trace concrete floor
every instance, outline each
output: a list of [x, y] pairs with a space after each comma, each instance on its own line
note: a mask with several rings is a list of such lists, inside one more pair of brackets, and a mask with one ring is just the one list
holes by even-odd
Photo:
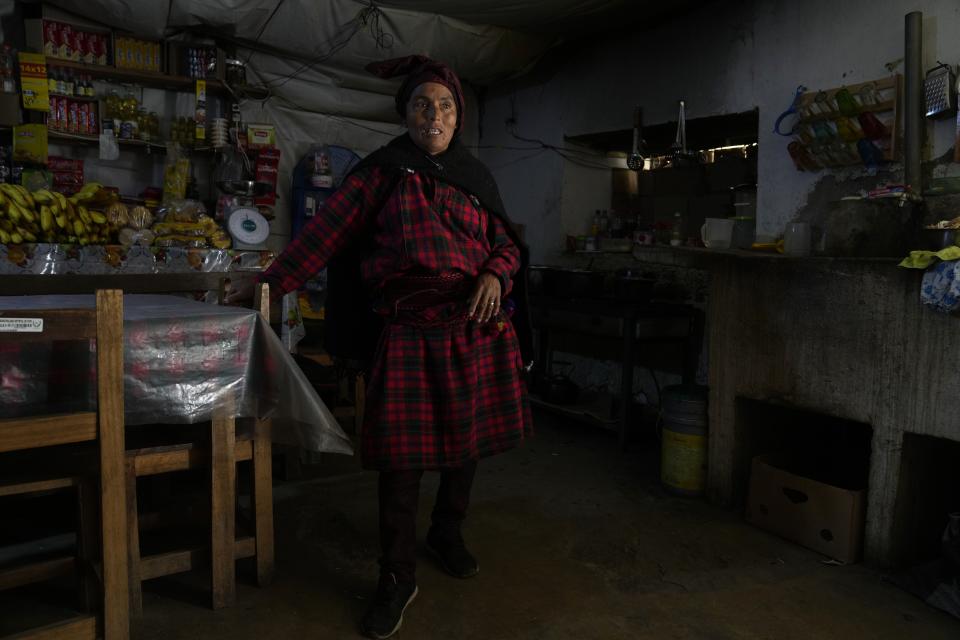
[[[885, 582], [879, 572], [860, 566], [830, 566], [818, 555], [743, 523], [740, 514], [717, 509], [701, 501], [669, 497], [656, 484], [656, 452], [651, 445], [625, 455], [618, 454], [613, 435], [538, 416], [538, 435], [526, 447], [481, 463], [465, 536], [480, 561], [481, 574], [465, 581], [448, 577], [426, 556], [417, 570], [421, 594], [408, 611], [398, 639], [614, 639], [855, 638], [960, 638], [960, 623]], [[375, 475], [363, 474], [352, 477], [278, 485], [276, 510], [278, 571], [275, 583], [267, 589], [241, 584], [235, 608], [214, 612], [202, 606], [207, 596], [201, 575], [159, 580], [147, 585], [144, 616], [134, 622], [134, 639], [153, 640], [208, 638], [357, 638], [358, 621], [367, 605], [376, 577]], [[435, 474], [427, 475], [421, 496], [421, 521], [425, 530], [436, 482]]]

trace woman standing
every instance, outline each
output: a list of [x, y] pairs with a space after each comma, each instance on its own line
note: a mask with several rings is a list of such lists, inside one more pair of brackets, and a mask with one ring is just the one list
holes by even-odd
[[531, 349], [525, 299], [526, 251], [505, 215], [497, 187], [490, 172], [458, 142], [464, 119], [464, 101], [459, 79], [446, 65], [418, 55], [369, 65], [367, 69], [384, 78], [407, 75], [396, 96], [396, 106], [409, 131], [363, 160], [261, 278], [276, 296], [294, 290], [330, 264], [327, 310], [334, 354], [364, 352], [370, 356], [367, 402], [360, 442], [364, 467], [379, 470], [380, 576], [376, 598], [361, 622], [366, 636], [386, 639], [399, 629], [404, 610], [417, 594], [415, 575], [415, 525], [420, 479], [425, 470], [440, 471], [441, 480], [425, 544], [449, 574], [466, 579], [480, 570], [461, 534], [478, 459], [515, 447], [531, 434], [531, 421], [522, 374]]

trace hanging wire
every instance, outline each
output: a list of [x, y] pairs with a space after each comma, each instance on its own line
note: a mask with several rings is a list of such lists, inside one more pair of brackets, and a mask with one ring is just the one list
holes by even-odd
[[575, 164], [588, 168], [601, 169], [610, 169], [610, 166], [604, 162], [605, 156], [597, 152], [567, 147], [561, 147], [550, 144], [540, 139], [522, 136], [516, 133], [514, 125], [508, 124], [507, 131], [513, 138], [520, 141], [538, 145], [544, 150], [548, 150]]
[[496, 165], [489, 165], [488, 169], [494, 170], [498, 170], [529, 159], [537, 157], [546, 151], [546, 149], [537, 149], [534, 153], [522, 156], [518, 158]]
[[298, 77], [311, 68], [329, 59], [348, 45], [356, 35], [365, 29], [368, 29], [378, 49], [387, 50], [392, 48], [394, 41], [394, 36], [386, 32], [381, 25], [381, 19], [384, 14], [374, 2], [370, 0], [369, 5], [363, 8], [354, 19], [350, 21], [333, 36], [324, 42], [323, 45], [331, 44], [330, 48], [325, 52], [308, 61], [301, 64], [292, 72], [266, 83], [269, 89], [275, 89]]
[[380, 9], [375, 6], [373, 0], [370, 0], [369, 6], [360, 14], [359, 19], [364, 26], [369, 25], [371, 34], [378, 49], [386, 50], [392, 49], [394, 41], [394, 36], [383, 29], [379, 23], [384, 14]]
[[[282, 5], [284, 4], [285, 0], [280, 0], [276, 5], [271, 13], [261, 27], [254, 40], [253, 45], [255, 46], [260, 40], [265, 30], [277, 13]], [[249, 64], [251, 58], [254, 52], [252, 48], [246, 59], [245, 65]]]

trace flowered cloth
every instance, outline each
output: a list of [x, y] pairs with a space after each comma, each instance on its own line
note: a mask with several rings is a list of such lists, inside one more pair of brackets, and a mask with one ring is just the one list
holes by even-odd
[[921, 280], [921, 302], [939, 311], [946, 313], [951, 313], [960, 309], [960, 246], [951, 246], [937, 251], [913, 251], [898, 265], [905, 268], [928, 269]]
[[921, 301], [939, 311], [947, 313], [951, 313], [960, 309], [960, 260], [951, 260], [938, 263], [923, 275], [921, 287]]

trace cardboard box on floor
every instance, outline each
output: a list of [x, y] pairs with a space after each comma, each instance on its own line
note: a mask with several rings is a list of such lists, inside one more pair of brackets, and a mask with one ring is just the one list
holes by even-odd
[[786, 471], [780, 461], [766, 454], [753, 458], [746, 519], [750, 523], [833, 558], [848, 563], [857, 562], [861, 557], [865, 510], [865, 491], [845, 489]]

